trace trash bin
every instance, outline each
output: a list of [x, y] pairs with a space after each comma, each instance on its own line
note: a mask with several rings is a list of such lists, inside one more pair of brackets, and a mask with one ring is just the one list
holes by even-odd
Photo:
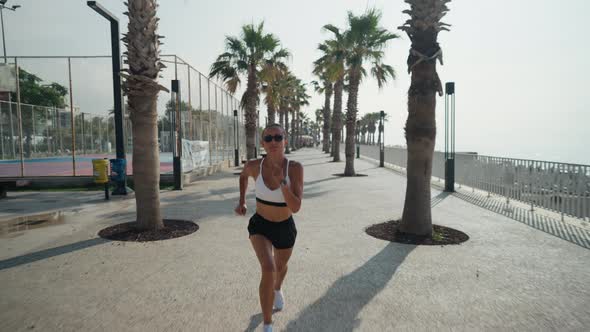
[[92, 159], [94, 183], [101, 184], [108, 183], [109, 179], [108, 178], [108, 172], [109, 166], [108, 161], [105, 157], [105, 159]]
[[94, 182], [98, 184], [104, 184], [105, 194], [105, 199], [109, 200], [109, 195], [108, 191], [109, 183], [108, 173], [109, 165], [107, 158], [102, 159], [92, 159]]
[[118, 159], [110, 159], [111, 173], [111, 180], [117, 182], [121, 182], [126, 180], [126, 159], [116, 158]]
[[126, 159], [117, 158], [115, 159], [110, 159], [111, 173], [110, 178], [115, 184], [115, 188], [113, 191], [113, 195], [127, 195], [126, 184]]

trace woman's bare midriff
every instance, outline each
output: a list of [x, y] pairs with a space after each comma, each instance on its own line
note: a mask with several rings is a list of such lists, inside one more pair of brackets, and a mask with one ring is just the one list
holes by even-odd
[[265, 219], [269, 221], [276, 222], [280, 222], [285, 220], [289, 218], [292, 214], [291, 210], [287, 207], [281, 207], [273, 206], [265, 204], [258, 202], [256, 202], [256, 212]]

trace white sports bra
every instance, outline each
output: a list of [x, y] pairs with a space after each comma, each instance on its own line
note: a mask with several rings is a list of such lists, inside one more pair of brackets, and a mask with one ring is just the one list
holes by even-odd
[[[264, 157], [260, 163], [259, 175], [256, 179], [255, 184], [256, 200], [264, 204], [275, 206], [287, 206], [282, 192], [280, 187], [274, 190], [271, 190], [265, 185], [262, 174], [262, 165], [264, 161]], [[285, 179], [288, 185], [290, 181], [288, 173], [289, 165], [289, 161], [287, 158], [287, 164], [285, 172], [286, 176]]]

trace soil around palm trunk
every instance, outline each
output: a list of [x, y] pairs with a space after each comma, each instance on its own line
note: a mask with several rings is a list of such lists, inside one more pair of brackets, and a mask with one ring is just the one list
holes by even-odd
[[164, 240], [176, 238], [188, 235], [195, 232], [199, 229], [199, 226], [193, 222], [184, 220], [164, 219], [164, 228], [157, 230], [150, 230], [146, 231], [138, 229], [137, 222], [130, 222], [114, 225], [101, 230], [98, 234], [100, 237], [111, 240], [122, 241], [143, 242]]
[[376, 238], [388, 241], [406, 244], [421, 245], [446, 245], [461, 244], [469, 239], [468, 235], [456, 229], [438, 225], [433, 225], [433, 233], [432, 237], [417, 236], [412, 234], [404, 233], [397, 230], [402, 220], [392, 220], [386, 222], [372, 225], [365, 229], [367, 234]]
[[352, 176], [348, 176], [343, 173], [338, 173], [336, 174], [332, 174], [333, 176], [342, 177], [364, 177], [369, 175], [366, 174], [354, 173], [356, 174]]

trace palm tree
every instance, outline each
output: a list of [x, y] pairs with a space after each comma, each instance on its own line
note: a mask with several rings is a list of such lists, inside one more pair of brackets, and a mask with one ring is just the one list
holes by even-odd
[[292, 143], [290, 139], [292, 132], [289, 128], [289, 114], [292, 110], [293, 100], [295, 92], [295, 88], [297, 83], [296, 79], [289, 71], [285, 71], [278, 80], [275, 88], [278, 96], [279, 103], [279, 107], [280, 123], [283, 127], [285, 129], [286, 137], [289, 141], [286, 147], [285, 153], [290, 153]]
[[[320, 82], [314, 81], [312, 83], [316, 92], [324, 94], [324, 106], [322, 110], [323, 114], [323, 130], [322, 151], [326, 153], [330, 153], [330, 135], [332, 112], [330, 109], [330, 101], [332, 97], [332, 93], [334, 92], [334, 83], [331, 81], [327, 66], [329, 63], [326, 54], [314, 62], [313, 73], [319, 78]], [[326, 51], [328, 50], [328, 46], [320, 44], [318, 49]]]
[[[380, 112], [371, 112], [373, 113], [368, 113], [363, 116], [360, 123], [362, 125], [366, 125], [365, 131], [369, 133], [369, 137], [368, 144], [375, 145], [375, 133], [377, 130], [380, 119]], [[389, 118], [387, 113], [385, 113], [384, 120], [382, 121], [387, 122]], [[380, 135], [377, 135], [378, 138], [377, 143], [379, 145], [382, 139]]]
[[436, 59], [440, 60], [442, 66], [442, 51], [436, 39], [440, 30], [447, 30], [448, 25], [439, 21], [448, 11], [446, 4], [451, 0], [405, 0], [411, 5], [411, 9], [403, 11], [411, 16], [400, 29], [407, 33], [411, 41], [411, 47], [408, 58], [408, 71], [411, 75], [411, 85], [408, 91], [408, 116], [405, 127], [405, 134], [407, 145], [407, 186], [402, 220], [399, 231], [422, 236], [432, 236], [432, 225], [430, 193], [430, 183], [436, 132], [435, 116], [436, 100], [436, 91], [442, 96], [442, 86], [436, 70]]
[[156, 103], [159, 90], [168, 90], [156, 82], [160, 71], [164, 67], [159, 58], [159, 40], [161, 36], [157, 35], [158, 20], [156, 14], [157, 5], [155, 0], [127, 0], [128, 10], [126, 14], [129, 18], [128, 25], [128, 31], [123, 40], [127, 48], [127, 61], [128, 65], [127, 74], [122, 75], [126, 78], [124, 86], [132, 125], [133, 145], [133, 169], [138, 227], [143, 230], [156, 230], [165, 227], [161, 216], [159, 194], [160, 168], [159, 160]]
[[368, 144], [368, 140], [366, 139], [366, 135], [369, 131], [371, 121], [370, 116], [371, 118], [371, 113], [367, 113], [369, 114], [366, 114], [360, 119], [359, 124], [360, 128], [357, 128], [357, 131], [360, 131], [360, 137], [359, 142], [362, 144]]
[[320, 141], [320, 129], [322, 128], [322, 124], [314, 121], [312, 122], [311, 123], [310, 128], [312, 132], [313, 142], [313, 147], [317, 147], [316, 146]]
[[335, 38], [326, 41], [318, 47], [324, 54], [320, 59], [316, 60], [315, 64], [319, 65], [326, 73], [328, 79], [334, 83], [333, 89], [334, 95], [334, 103], [331, 127], [332, 139], [331, 153], [334, 162], [340, 161], [340, 148], [342, 124], [342, 93], [344, 89], [344, 82], [346, 73], [345, 64], [345, 60], [348, 50], [348, 45], [345, 37], [336, 26], [328, 24], [323, 27], [324, 30], [332, 32]]
[[[374, 114], [375, 120], [375, 124], [376, 126], [379, 121], [380, 117], [380, 113], [379, 112], [375, 112]], [[388, 114], [384, 112], [383, 122], [383, 126], [389, 119], [389, 114]], [[381, 140], [384, 139], [381, 135], [378, 135], [378, 140], [377, 144], [379, 145], [381, 144]]]
[[275, 116], [279, 97], [276, 88], [278, 81], [288, 69], [286, 65], [281, 60], [281, 58], [276, 58], [277, 54], [275, 53], [273, 58], [267, 60], [262, 69], [260, 75], [261, 76], [262, 90], [265, 94], [265, 101], [267, 108], [268, 119], [269, 123], [275, 123]]
[[365, 14], [360, 16], [356, 16], [349, 11], [348, 18], [349, 28], [346, 32], [345, 37], [348, 50], [346, 58], [347, 70], [347, 76], [349, 84], [346, 119], [346, 144], [345, 149], [346, 163], [344, 173], [345, 176], [354, 176], [355, 138], [355, 132], [357, 109], [358, 91], [361, 80], [366, 73], [362, 63], [367, 61], [371, 63], [371, 73], [377, 80], [380, 89], [388, 78], [395, 79], [395, 74], [392, 67], [382, 62], [384, 54], [383, 49], [389, 40], [397, 38], [399, 36], [379, 26], [381, 15], [379, 11], [372, 9]]
[[364, 120], [364, 123], [366, 127], [365, 129], [368, 134], [367, 142], [368, 146], [374, 144], [374, 134], [376, 130], [376, 123], [379, 119], [375, 117], [375, 113], [368, 113], [360, 120]]
[[286, 111], [287, 106], [283, 97], [285, 93], [286, 87], [286, 81], [290, 72], [289, 71], [282, 73], [280, 78], [275, 81], [272, 89], [273, 93], [276, 97], [277, 105], [276, 112], [279, 116], [277, 123], [283, 126], [284, 124], [284, 114]]
[[259, 96], [261, 81], [261, 72], [268, 63], [275, 63], [287, 58], [290, 54], [286, 49], [280, 48], [279, 40], [272, 33], [265, 34], [263, 30], [263, 22], [256, 26], [252, 24], [242, 26], [241, 38], [226, 36], [226, 52], [220, 54], [212, 65], [209, 76], [220, 78], [224, 81], [229, 92], [234, 94], [241, 81], [239, 76], [244, 74], [247, 78], [247, 87], [241, 99], [241, 106], [245, 108], [247, 158], [251, 159], [255, 157], [257, 113], [256, 108], [259, 102]]
[[[316, 109], [315, 113], [315, 117], [316, 135], [316, 140], [319, 141], [319, 128], [325, 129], [323, 128], [324, 114], [324, 110], [322, 109]], [[326, 131], [323, 131], [323, 133], [326, 133]]]
[[295, 147], [300, 149], [301, 129], [301, 124], [303, 120], [302, 118], [302, 114], [304, 115], [300, 110], [301, 106], [305, 106], [309, 105], [308, 99], [311, 97], [306, 93], [306, 84], [302, 83], [301, 79], [296, 79], [297, 84], [295, 88], [295, 93], [293, 97], [293, 108], [295, 116], [295, 128], [294, 132], [295, 136]]
[[267, 110], [268, 122], [270, 124], [275, 123], [276, 113], [277, 113], [278, 95], [276, 91], [276, 82], [268, 82], [262, 86], [262, 90], [265, 94], [265, 102], [267, 106]]
[[331, 117], [330, 102], [333, 91], [333, 86], [322, 66], [314, 63], [314, 68], [313, 72], [317, 75], [320, 80], [321, 84], [316, 81], [312, 81], [312, 85], [314, 86], [314, 90], [319, 93], [324, 93], [324, 106], [321, 110], [323, 119], [321, 122], [323, 123], [323, 128], [322, 151], [326, 153], [330, 153], [330, 131]]

